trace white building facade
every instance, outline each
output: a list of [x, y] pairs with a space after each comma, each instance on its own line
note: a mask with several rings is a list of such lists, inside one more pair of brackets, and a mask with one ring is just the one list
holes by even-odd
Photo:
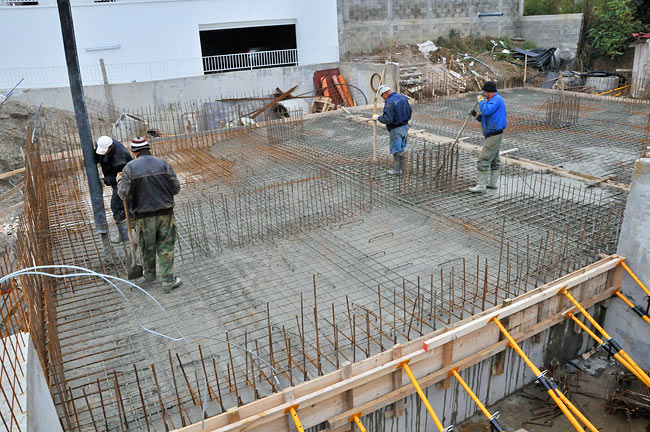
[[[230, 70], [253, 69], [272, 66], [289, 66], [335, 62], [339, 61], [339, 49], [336, 0], [313, 1], [309, 0], [115, 0], [111, 1], [71, 0], [78, 54], [84, 85], [103, 84], [103, 78], [100, 58], [104, 62], [107, 81], [111, 83], [141, 82], [195, 76]], [[0, 1], [0, 35], [5, 42], [0, 45], [0, 88], [11, 88], [22, 79], [21, 88], [61, 87], [69, 85], [56, 0], [23, 1]]]

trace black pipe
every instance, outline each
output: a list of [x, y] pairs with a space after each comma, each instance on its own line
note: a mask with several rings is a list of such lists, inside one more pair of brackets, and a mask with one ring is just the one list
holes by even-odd
[[71, 9], [70, 0], [57, 0], [64, 49], [76, 122], [78, 130], [89, 188], [96, 231], [100, 234], [106, 234], [108, 230], [102, 190], [95, 161], [93, 141], [83, 92], [83, 88], [80, 71]]

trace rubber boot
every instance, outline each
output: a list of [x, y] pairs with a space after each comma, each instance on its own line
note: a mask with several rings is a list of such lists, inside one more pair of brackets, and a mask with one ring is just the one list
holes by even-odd
[[490, 175], [489, 181], [486, 187], [489, 189], [497, 189], [498, 187], [498, 183], [500, 171], [499, 169], [495, 170], [491, 170]]
[[173, 290], [182, 285], [182, 280], [180, 277], [176, 277], [174, 281], [172, 282], [167, 283], [163, 283], [163, 289], [165, 293], [169, 293]]
[[391, 175], [401, 174], [400, 165], [400, 154], [394, 154], [393, 157], [394, 161], [394, 165], [393, 169], [388, 170], [388, 174]]
[[121, 221], [123, 222], [116, 223], [116, 224], [118, 231], [118, 236], [115, 238], [111, 238], [111, 242], [115, 244], [123, 243], [127, 243], [129, 242], [127, 225], [126, 226], [126, 221]]
[[472, 187], [471, 186], [468, 190], [473, 193], [482, 193], [486, 192], [486, 184], [488, 180], [489, 171], [479, 171], [478, 174], [478, 182], [476, 186]]

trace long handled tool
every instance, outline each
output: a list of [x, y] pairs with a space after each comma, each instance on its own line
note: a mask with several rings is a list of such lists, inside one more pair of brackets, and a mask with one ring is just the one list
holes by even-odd
[[130, 221], [128, 207], [126, 201], [122, 199], [125, 211], [129, 242], [130, 246], [130, 253], [127, 253], [126, 261], [127, 267], [127, 271], [128, 279], [131, 280], [137, 279], [143, 275], [143, 269], [141, 265], [137, 264], [136, 259], [135, 250], [132, 231]]
[[[376, 119], [373, 123], [373, 161], [377, 161], [377, 122]], [[383, 83], [386, 66], [384, 66], [378, 87], [377, 87], [374, 100], [373, 111], [373, 115], [377, 114], [377, 102], [379, 90]]]
[[[472, 109], [468, 113], [466, 118], [462, 126], [456, 136], [451, 146], [450, 147], [450, 151], [453, 153], [463, 132], [469, 121], [472, 116], [471, 111], [475, 110], [478, 104], [478, 101], [474, 103]], [[441, 164], [436, 173], [436, 177], [445, 166], [446, 161], [444, 158]]]

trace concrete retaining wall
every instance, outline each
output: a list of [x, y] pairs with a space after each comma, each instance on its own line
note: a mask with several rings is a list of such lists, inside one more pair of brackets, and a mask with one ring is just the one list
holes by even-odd
[[[339, 26], [339, 40], [341, 56], [352, 53], [370, 52], [374, 49], [399, 44], [415, 43], [448, 35], [453, 28], [462, 35], [489, 35], [497, 37], [516, 37], [518, 22], [523, 6], [521, 0], [488, 0], [476, 5], [476, 1], [466, 0], [338, 0]], [[503, 12], [503, 16], [495, 17], [478, 17], [478, 13]]]
[[[552, 47], [565, 46], [575, 52], [579, 40], [582, 23], [582, 14], [549, 15], [539, 16], [523, 16], [523, 0], [488, 0], [477, 5], [475, 1], [463, 0], [338, 0], [339, 39], [341, 58], [349, 54], [366, 53], [378, 48], [402, 44], [411, 44], [429, 39], [434, 40], [441, 36], [447, 37], [452, 29], [464, 36], [471, 35], [487, 35], [497, 37], [521, 37], [543, 47]], [[503, 16], [493, 17], [478, 17], [478, 13], [490, 13], [502, 11]]]
[[[262, 69], [156, 81], [118, 84], [111, 84], [110, 89], [116, 107], [132, 110], [139, 108], [153, 106], [163, 106], [181, 101], [213, 99], [251, 95], [272, 94], [277, 87], [285, 91], [298, 84], [296, 94], [314, 92], [313, 75], [316, 70], [338, 68], [345, 78], [348, 84], [359, 87], [371, 104], [374, 94], [370, 86], [371, 76], [375, 73], [381, 74], [384, 65], [344, 63], [328, 63], [306, 66]], [[69, 87], [28, 89], [11, 98], [24, 101], [34, 105], [55, 106], [60, 109], [73, 110]], [[84, 86], [84, 96], [103, 102], [107, 102], [104, 85]], [[399, 72], [397, 67], [387, 67], [385, 81], [389, 85], [397, 89]], [[363, 98], [353, 89], [352, 94], [363, 104]]]
[[[650, 159], [646, 158], [636, 161], [635, 170], [628, 197], [618, 246], [617, 253], [627, 258], [626, 263], [646, 286], [650, 287], [650, 216]], [[646, 370], [650, 369], [650, 326], [638, 316], [618, 297], [614, 297], [610, 301], [604, 325], [605, 330], [615, 339], [640, 367]], [[632, 301], [645, 310], [647, 296], [631, 277], [626, 274], [623, 279], [621, 292]]]
[[[3, 376], [0, 383], [7, 398], [0, 399], [0, 412], [7, 423], [11, 424], [12, 430], [18, 430], [30, 432], [63, 432], [37, 353], [28, 332], [7, 336], [13, 341], [6, 343], [7, 351], [3, 355]], [[24, 390], [16, 397], [21, 408], [14, 404], [15, 399], [12, 392], [15, 388]], [[19, 344], [28, 348], [14, 351], [14, 347]], [[15, 419], [11, 416], [10, 411], [14, 411]], [[11, 401], [11, 407], [7, 405], [7, 400]], [[17, 381], [9, 382], [14, 379], [14, 374]]]
[[[518, 355], [511, 349], [505, 351], [503, 374], [495, 375], [492, 371], [498, 357], [492, 357], [460, 372], [463, 378], [485, 405], [489, 406], [514, 393], [535, 380], [535, 376]], [[528, 357], [539, 367], [549, 364], [554, 359], [562, 363], [574, 358], [593, 344], [584, 334], [576, 334], [571, 323], [565, 321], [541, 333], [540, 341], [535, 342], [533, 337], [519, 343]], [[468, 419], [478, 411], [476, 404], [456, 380], [452, 378], [449, 389], [442, 390], [437, 384], [424, 389], [431, 404], [445, 426], [456, 424]], [[406, 409], [412, 414], [387, 418], [383, 428], [376, 429], [384, 432], [393, 431], [432, 431], [432, 421], [416, 393], [405, 399]], [[594, 306], [588, 310], [592, 313], [601, 306]], [[553, 339], [558, 339], [562, 341], [558, 348]], [[372, 419], [368, 419], [364, 424], [371, 424]]]
[[533, 43], [540, 47], [565, 47], [570, 49], [575, 53], [579, 42], [583, 18], [582, 12], [577, 14], [525, 16], [521, 17], [521, 35], [524, 39]]

